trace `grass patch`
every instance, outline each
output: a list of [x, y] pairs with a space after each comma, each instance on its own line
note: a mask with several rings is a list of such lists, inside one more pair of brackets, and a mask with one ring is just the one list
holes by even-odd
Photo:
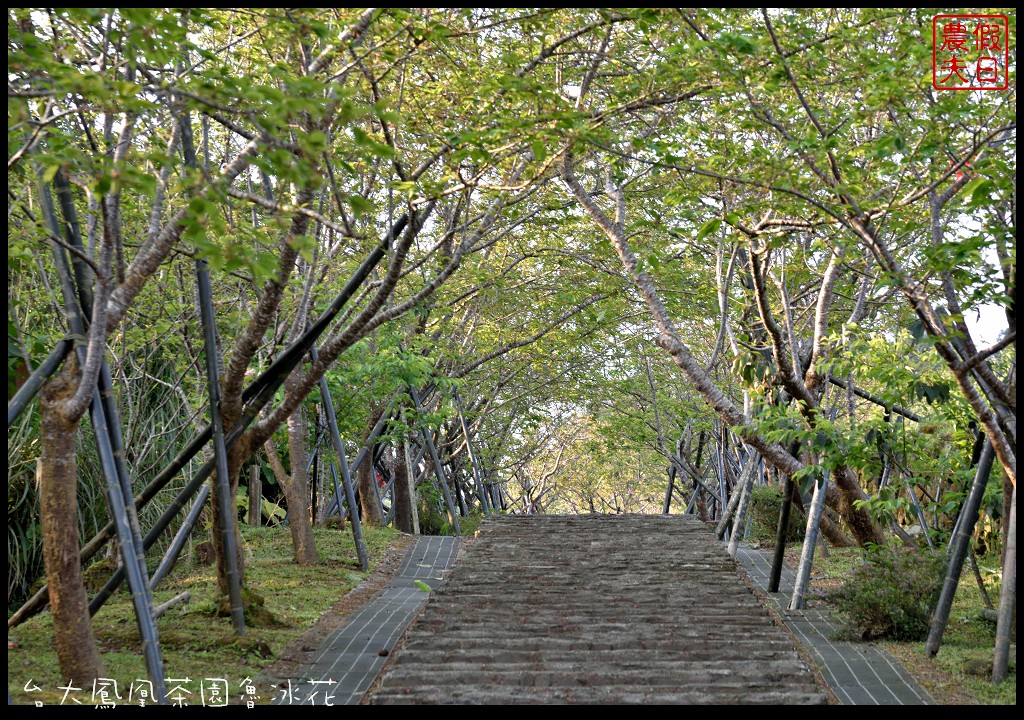
[[[228, 681], [228, 694], [236, 702], [242, 691], [239, 684], [247, 678], [256, 678], [261, 669], [271, 664], [282, 649], [313, 626], [330, 607], [367, 576], [359, 567], [351, 531], [315, 527], [314, 531], [321, 562], [310, 567], [294, 564], [288, 528], [242, 528], [248, 589], [260, 595], [276, 621], [273, 625], [248, 628], [245, 638], [235, 636], [230, 618], [215, 616], [217, 599], [215, 567], [191, 563], [185, 556], [153, 595], [157, 605], [186, 590], [192, 594], [191, 602], [170, 608], [157, 622], [168, 690], [175, 685], [171, 680], [189, 678], [182, 686], [192, 691], [189, 705], [200, 705], [200, 681], [211, 678]], [[65, 695], [52, 640], [52, 625], [49, 613], [43, 613], [8, 631], [8, 640], [15, 645], [8, 652], [8, 685], [14, 704], [75, 704], [71, 698], [93, 706], [92, 684], [74, 683], [82, 690]], [[126, 704], [134, 682], [136, 689], [148, 677], [129, 593], [122, 589], [93, 617], [93, 627], [104, 665], [104, 676], [116, 681], [121, 704]], [[372, 569], [392, 541], [402, 535], [391, 528], [362, 527]], [[263, 704], [271, 700], [270, 688], [257, 687]]]
[[463, 537], [475, 535], [484, 517], [481, 513], [471, 513], [470, 515], [459, 518], [461, 533]]

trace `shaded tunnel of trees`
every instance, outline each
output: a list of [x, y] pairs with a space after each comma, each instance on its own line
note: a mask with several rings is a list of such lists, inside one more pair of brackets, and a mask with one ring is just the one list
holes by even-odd
[[[152, 592], [206, 516], [221, 590], [236, 634], [246, 633], [246, 578], [238, 523], [288, 525], [297, 564], [317, 562], [313, 526], [345, 519], [367, 568], [361, 526], [389, 524], [407, 533], [460, 533], [460, 518], [489, 513], [695, 513], [736, 549], [757, 487], [780, 495], [779, 534], [797, 513], [831, 546], [901, 543], [948, 547], [948, 577], [956, 579], [971, 545], [1001, 552], [1004, 578], [1015, 578], [1015, 74], [1004, 91], [948, 92], [932, 83], [932, 16], [923, 10], [435, 9], [9, 9], [8, 261], [9, 627], [49, 606], [62, 673], [94, 678], [101, 663], [89, 619], [123, 582], [131, 589], [150, 678], [163, 683]], [[87, 593], [82, 571], [106, 555], [120, 560], [102, 591]], [[1012, 593], [1001, 602], [996, 672], [1016, 599]], [[944, 624], [941, 601], [928, 646], [936, 652]]]

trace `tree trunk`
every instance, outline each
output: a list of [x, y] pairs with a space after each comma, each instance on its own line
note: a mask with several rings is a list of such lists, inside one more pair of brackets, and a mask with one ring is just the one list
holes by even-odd
[[1000, 563], [1005, 562], [1005, 557], [1007, 549], [1007, 541], [1009, 536], [1010, 516], [1014, 501], [1014, 494], [1015, 486], [1011, 479], [1004, 474], [1002, 488], [1002, 511], [1000, 525], [1001, 551], [1000, 558]]
[[312, 528], [308, 474], [306, 470], [308, 462], [307, 442], [308, 438], [307, 425], [300, 407], [288, 418], [289, 445], [291, 472], [287, 483], [284, 488], [288, 509], [288, 522], [292, 540], [295, 562], [301, 565], [315, 565], [319, 559]]
[[404, 450], [404, 448], [397, 448], [394, 470], [394, 483], [393, 500], [395, 509], [394, 516], [395, 527], [402, 532], [412, 534], [414, 530], [412, 511], [412, 485], [413, 481]]
[[[864, 545], [869, 542], [879, 545], [884, 545], [886, 541], [885, 536], [879, 526], [875, 524], [865, 507], [858, 508], [853, 504], [857, 501], [869, 499], [861, 486], [855, 473], [846, 467], [838, 467], [833, 474], [833, 478], [842, 496], [840, 507], [841, 515], [860, 545]], [[834, 546], [838, 544], [832, 537], [827, 537]], [[824, 532], [828, 523], [824, 523], [822, 528]]]
[[377, 484], [376, 471], [372, 463], [372, 450], [360, 466], [357, 474], [358, 482], [360, 511], [363, 523], [373, 526], [381, 527], [385, 524], [385, 520], [379, 499], [379, 489]]
[[[223, 545], [221, 528], [224, 521], [220, 508], [220, 503], [214, 501], [210, 503], [212, 514], [212, 530], [211, 535], [218, 578], [218, 586], [222, 597], [228, 596], [228, 584], [226, 572], [225, 551]], [[250, 454], [246, 449], [246, 443], [241, 439], [228, 452], [229, 486], [232, 507], [236, 507], [237, 493], [242, 465]], [[245, 569], [239, 523], [233, 522], [234, 529], [236, 556], [236, 563], [240, 587], [245, 588]], [[211, 487], [211, 497], [216, 498], [216, 487], [217, 479], [215, 471], [210, 479]]]
[[38, 467], [41, 524], [44, 560], [53, 625], [54, 641], [62, 678], [78, 683], [87, 683], [102, 675], [102, 664], [93, 633], [79, 557], [76, 448], [79, 421], [68, 422], [58, 410], [59, 404], [74, 393], [78, 373], [73, 358], [69, 359], [63, 373], [47, 383], [40, 394], [41, 450]]
[[[272, 439], [268, 439], [264, 444], [270, 466], [277, 482], [284, 492], [288, 510], [288, 523], [292, 538], [295, 562], [299, 564], [315, 564], [318, 559], [312, 535], [312, 527], [309, 520], [307, 488], [303, 487], [300, 492], [296, 485], [294, 478], [287, 473], [282, 463]], [[298, 458], [293, 454], [291, 458], [293, 473], [301, 465], [303, 472], [305, 468], [305, 458]], [[293, 420], [290, 416], [288, 423], [290, 452], [296, 453], [293, 441]], [[305, 446], [303, 442], [297, 452], [304, 457]], [[302, 527], [304, 523], [308, 532], [308, 537]], [[312, 553], [308, 554], [311, 547]]]
[[707, 504], [707, 495], [698, 484], [694, 484], [694, 492], [698, 494], [696, 504], [696, 508], [698, 516], [702, 522], [706, 523], [710, 522], [710, 519]]
[[[384, 526], [385, 522], [379, 500], [376, 473], [373, 464], [374, 449], [372, 445], [368, 449], [367, 454], [358, 470], [358, 487], [362, 524], [380, 527]], [[367, 419], [367, 434], [365, 438], [369, 439], [383, 411], [375, 408], [370, 413]]]

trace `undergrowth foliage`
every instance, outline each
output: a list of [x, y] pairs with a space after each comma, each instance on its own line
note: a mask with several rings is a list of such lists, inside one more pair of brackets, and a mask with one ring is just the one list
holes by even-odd
[[879, 546], [869, 546], [862, 564], [852, 570], [846, 581], [838, 588], [827, 593], [827, 600], [844, 622], [842, 634], [851, 639], [889, 639], [903, 641], [920, 641], [927, 637], [932, 612], [937, 601], [943, 578], [944, 556], [941, 551], [928, 548]]
[[[783, 502], [783, 491], [779, 488], [765, 485], [756, 487], [752, 490], [749, 511], [752, 516], [752, 523], [750, 541], [770, 546], [774, 546], [776, 540], [778, 520]], [[794, 507], [791, 514], [786, 537], [786, 543], [801, 541], [804, 536], [805, 521], [802, 514], [798, 508]]]

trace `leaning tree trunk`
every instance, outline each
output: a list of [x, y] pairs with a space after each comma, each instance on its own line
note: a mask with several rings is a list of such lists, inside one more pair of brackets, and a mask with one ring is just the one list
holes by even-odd
[[[878, 545], [885, 545], [886, 538], [881, 529], [872, 519], [865, 506], [857, 507], [856, 502], [865, 501], [869, 499], [861, 486], [855, 473], [847, 467], [838, 467], [833, 474], [834, 481], [841, 494], [840, 512], [842, 517], [861, 546], [871, 543]], [[837, 545], [833, 538], [829, 537], [830, 541]], [[821, 528], [825, 531], [825, 525]]]
[[[832, 547], [851, 547], [856, 544], [828, 515], [823, 513], [820, 518], [819, 525], [820, 532]], [[842, 515], [838, 508], [845, 502], [839, 490], [835, 488], [834, 483], [829, 483], [826, 499], [826, 505], [834, 509]], [[807, 513], [801, 494], [798, 490], [793, 496], [793, 505], [806, 519]]]
[[68, 422], [58, 409], [61, 402], [75, 392], [77, 371], [73, 358], [69, 358], [64, 372], [49, 382], [40, 393], [41, 451], [38, 467], [41, 524], [44, 560], [53, 625], [54, 641], [62, 678], [76, 682], [88, 682], [102, 675], [102, 664], [93, 634], [79, 556], [76, 445], [79, 421]]
[[[562, 179], [587, 213], [610, 240], [631, 280], [643, 298], [659, 332], [655, 342], [672, 356], [675, 363], [706, 402], [725, 423], [739, 429], [738, 435], [761, 453], [765, 460], [790, 477], [804, 468], [803, 464], [776, 443], [769, 441], [750, 425], [743, 413], [714, 381], [704, 366], [698, 362], [682, 339], [661, 298], [650, 275], [641, 269], [636, 256], [629, 245], [625, 225], [626, 203], [621, 187], [605, 188], [615, 207], [614, 220], [609, 218], [575, 176], [572, 165], [572, 155], [567, 151], [563, 156], [561, 172]], [[853, 503], [866, 497], [851, 473], [836, 472], [836, 485], [846, 498], [848, 517], [851, 530], [861, 545], [871, 541], [883, 545], [885, 538], [865, 510], [856, 508]]]
[[[833, 547], [853, 547], [856, 543], [826, 514], [822, 513], [819, 520], [819, 530], [829, 544]], [[847, 501], [835, 486], [835, 483], [829, 483], [825, 499], [825, 504], [836, 511], [843, 518], [842, 508]], [[808, 511], [804, 506], [800, 493], [795, 493], [794, 502], [806, 519]]]

